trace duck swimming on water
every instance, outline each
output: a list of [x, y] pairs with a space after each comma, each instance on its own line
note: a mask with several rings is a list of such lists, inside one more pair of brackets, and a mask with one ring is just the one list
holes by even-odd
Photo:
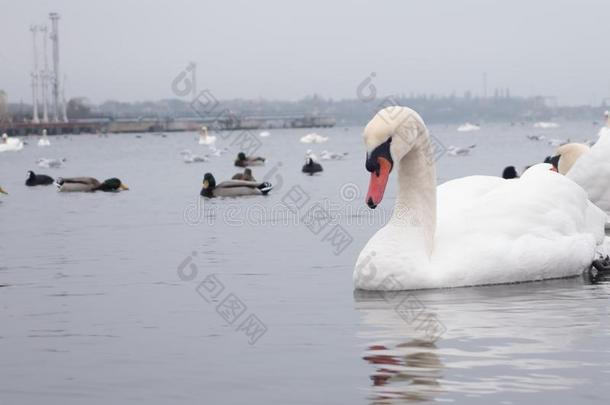
[[514, 166], [508, 166], [503, 170], [502, 177], [502, 178], [507, 179], [512, 179], [517, 178], [519, 177], [517, 172]]
[[224, 181], [216, 185], [216, 181], [214, 177], [211, 173], [205, 173], [203, 181], [203, 185], [200, 194], [201, 196], [209, 198], [218, 197], [235, 197], [255, 195], [267, 195], [272, 188], [272, 186], [269, 182], [258, 183], [254, 181], [234, 180]]
[[241, 167], [256, 166], [264, 165], [266, 159], [262, 157], [260, 157], [246, 156], [245, 153], [241, 152], [237, 155], [237, 159], [235, 161], [235, 166]]
[[232, 178], [232, 180], [240, 180], [251, 181], [255, 181], [257, 180], [253, 177], [252, 170], [248, 168], [246, 168], [243, 173], [239, 173], [235, 174]]
[[305, 163], [302, 168], [302, 172], [311, 175], [318, 173], [323, 171], [322, 165], [316, 162], [311, 158], [307, 158]]
[[53, 184], [54, 180], [53, 178], [47, 175], [41, 174], [37, 174], [32, 171], [28, 171], [28, 177], [25, 182], [26, 187], [27, 186], [48, 185], [49, 185]]
[[108, 192], [113, 191], [130, 190], [127, 186], [122, 183], [120, 179], [116, 178], [112, 178], [108, 179], [103, 182], [99, 182], [97, 179], [90, 177], [75, 177], [73, 178], [57, 178], [56, 184], [59, 192], [88, 192], [101, 191]]

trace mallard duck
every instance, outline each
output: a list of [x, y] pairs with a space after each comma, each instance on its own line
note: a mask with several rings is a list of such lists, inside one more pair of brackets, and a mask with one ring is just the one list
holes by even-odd
[[27, 186], [48, 185], [53, 184], [54, 180], [53, 178], [47, 175], [41, 174], [37, 174], [32, 171], [28, 171], [28, 177], [25, 182], [26, 187]]
[[201, 196], [209, 198], [218, 197], [236, 197], [254, 195], [267, 195], [272, 188], [271, 184], [267, 182], [259, 183], [253, 181], [235, 180], [231, 180], [222, 182], [217, 185], [214, 176], [210, 173], [206, 173], [204, 176], [202, 189], [200, 193]]
[[246, 168], [243, 173], [239, 173], [235, 174], [232, 178], [232, 180], [238, 180], [251, 181], [255, 182], [257, 180], [253, 177], [252, 173], [252, 169]]
[[237, 159], [235, 161], [235, 166], [241, 167], [256, 166], [264, 165], [266, 159], [262, 157], [258, 157], [246, 156], [245, 153], [241, 152], [237, 155]]
[[100, 183], [97, 179], [90, 177], [75, 177], [73, 178], [57, 178], [56, 184], [59, 192], [83, 192], [104, 191], [106, 192], [111, 191], [130, 190], [127, 186], [122, 183], [120, 179], [116, 178], [111, 178]]
[[310, 158], [307, 158], [305, 163], [302, 168], [302, 172], [311, 175], [323, 171], [323, 169], [321, 165]]

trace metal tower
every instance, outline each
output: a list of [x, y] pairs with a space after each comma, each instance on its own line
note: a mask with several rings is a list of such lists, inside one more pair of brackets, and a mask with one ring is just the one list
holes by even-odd
[[53, 118], [54, 122], [59, 122], [60, 116], [60, 81], [59, 58], [59, 44], [58, 21], [60, 17], [58, 13], [50, 13], [49, 16], [51, 20], [52, 26], [50, 38], [53, 42], [53, 75], [52, 82], [53, 104]]
[[48, 66], [47, 49], [48, 30], [46, 25], [39, 28], [42, 33], [43, 37], [43, 68], [40, 72], [41, 82], [41, 92], [43, 111], [43, 115], [42, 122], [48, 123], [48, 81], [50, 78], [50, 74]]
[[37, 38], [38, 27], [34, 26], [30, 26], [30, 31], [32, 32], [33, 44], [33, 54], [34, 58], [33, 63], [34, 63], [33, 72], [31, 73], [32, 85], [32, 93], [33, 101], [32, 99], [33, 108], [32, 123], [39, 123], [38, 110], [38, 74], [39, 76], [38, 66]]

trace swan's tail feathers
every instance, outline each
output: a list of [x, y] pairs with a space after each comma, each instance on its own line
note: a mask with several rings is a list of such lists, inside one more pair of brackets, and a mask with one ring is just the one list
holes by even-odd
[[268, 182], [264, 182], [257, 186], [257, 187], [262, 193], [263, 195], [267, 195], [273, 188], [272, 184]]

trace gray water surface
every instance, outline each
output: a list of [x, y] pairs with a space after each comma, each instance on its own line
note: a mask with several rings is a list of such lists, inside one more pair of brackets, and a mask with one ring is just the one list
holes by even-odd
[[[90, 135], [52, 137], [50, 148], [37, 147], [33, 138], [21, 152], [0, 154], [0, 183], [11, 195], [0, 197], [0, 286], [0, 304], [2, 311], [0, 334], [0, 404], [139, 403], [268, 404], [397, 404], [413, 402], [500, 403], [608, 403], [610, 369], [608, 306], [609, 284], [592, 282], [585, 276], [571, 279], [511, 285], [384, 294], [353, 291], [351, 276], [356, 257], [368, 239], [387, 220], [396, 192], [394, 176], [381, 206], [372, 212], [363, 203], [368, 180], [359, 128], [338, 128], [317, 131], [332, 138], [323, 145], [304, 145], [297, 141], [310, 130], [273, 130], [256, 152], [268, 158], [267, 166], [254, 169], [254, 175], [277, 185], [268, 197], [203, 200], [198, 197], [204, 172], [210, 171], [221, 181], [238, 171], [232, 164], [240, 133], [224, 134], [216, 146], [230, 148], [228, 154], [200, 164], [183, 164], [178, 152], [186, 148], [203, 155], [208, 148], [197, 145], [195, 133], [96, 136]], [[477, 133], [457, 133], [454, 126], [431, 126], [431, 131], [443, 146], [477, 144], [469, 157], [442, 156], [437, 160], [439, 181], [471, 174], [499, 175], [505, 165], [514, 164], [520, 172], [524, 166], [541, 160], [554, 149], [545, 142], [528, 142], [525, 134], [541, 133], [550, 138], [593, 139], [598, 129], [588, 123], [565, 123], [557, 130], [535, 130], [529, 125], [486, 125]], [[120, 177], [132, 190], [119, 193], [57, 193], [53, 186], [26, 188], [23, 184], [27, 169], [56, 176]], [[345, 161], [325, 162], [322, 176], [306, 177], [299, 172], [307, 148], [349, 153]], [[39, 157], [68, 159], [62, 169], [43, 169], [34, 165]], [[333, 219], [324, 226], [306, 220], [318, 206]], [[299, 192], [301, 208], [286, 209], [282, 201], [292, 200]], [[345, 243], [335, 246], [332, 232], [345, 231]]]

